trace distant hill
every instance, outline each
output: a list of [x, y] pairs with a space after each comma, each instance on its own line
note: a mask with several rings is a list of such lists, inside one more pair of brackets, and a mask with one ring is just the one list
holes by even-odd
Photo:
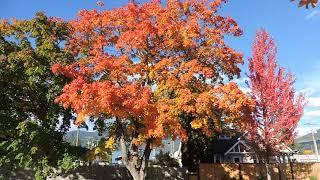
[[[100, 137], [98, 132], [97, 131], [91, 132], [80, 130], [79, 133], [80, 146], [86, 148], [90, 149], [96, 145], [100, 140], [102, 138], [106, 137], [106, 133]], [[159, 153], [160, 149], [164, 152], [169, 153], [178, 151], [180, 143], [180, 139], [176, 139], [173, 144], [172, 144], [171, 140], [162, 140], [162, 146], [159, 147], [151, 153], [150, 158], [151, 160], [155, 159], [155, 155]], [[64, 137], [64, 141], [68, 142], [75, 147], [76, 143], [77, 135], [77, 130], [73, 130], [75, 131], [70, 131], [65, 134]], [[112, 154], [112, 161], [113, 163], [117, 163], [116, 158], [122, 155], [120, 150], [114, 150]]]
[[[97, 144], [101, 138], [105, 137], [106, 135], [99, 136], [99, 134], [97, 131], [91, 132], [80, 130], [79, 133], [79, 143], [81, 147], [84, 147], [89, 148], [93, 146], [93, 144]], [[64, 141], [69, 142], [70, 144], [75, 146], [76, 144], [77, 134], [77, 130], [73, 130], [75, 131], [70, 131], [65, 134], [64, 137]]]

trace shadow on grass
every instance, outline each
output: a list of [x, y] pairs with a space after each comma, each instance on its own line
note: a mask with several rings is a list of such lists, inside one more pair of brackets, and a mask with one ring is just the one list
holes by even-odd
[[[60, 176], [49, 178], [47, 179], [51, 180], [55, 179], [57, 180], [61, 179], [74, 180], [107, 180], [105, 179], [111, 180], [115, 179], [120, 180], [128, 180], [132, 179], [132, 178], [129, 172], [125, 167], [121, 166], [83, 166], [69, 173], [60, 175]], [[147, 170], [147, 180], [182, 180], [187, 179], [187, 176], [186, 171], [184, 168], [162, 167], [149, 167]]]
[[27, 170], [19, 169], [14, 170], [4, 167], [0, 167], [0, 179], [9, 180], [33, 180], [34, 178], [34, 172], [31, 170], [25, 169]]

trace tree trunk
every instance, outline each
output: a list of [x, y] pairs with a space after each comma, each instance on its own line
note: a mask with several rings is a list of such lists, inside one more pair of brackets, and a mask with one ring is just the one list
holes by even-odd
[[144, 180], [146, 178], [146, 174], [145, 170], [138, 170], [133, 166], [126, 166], [132, 176], [134, 180]]
[[266, 164], [265, 162], [266, 170], [267, 180], [271, 180], [271, 173], [269, 167], [269, 152], [267, 149], [266, 158]]
[[271, 175], [269, 167], [269, 165], [266, 161], [265, 166], [266, 166], [266, 170], [267, 180], [271, 180]]
[[122, 161], [125, 166], [129, 171], [134, 180], [143, 180], [145, 179], [147, 174], [146, 169], [147, 165], [148, 167], [148, 162], [151, 151], [150, 145], [151, 143], [151, 139], [147, 140], [147, 142], [144, 150], [144, 154], [141, 156], [139, 156], [138, 152], [131, 152], [129, 151], [126, 143], [123, 136], [120, 139], [120, 146], [122, 153]]
[[291, 159], [291, 158], [289, 155], [288, 157], [290, 165], [290, 167], [292, 179], [293, 180], [295, 179], [294, 175], [293, 166]]
[[279, 180], [282, 180], [281, 169], [281, 160], [280, 156], [277, 156], [278, 160], [279, 161], [277, 165], [279, 166], [277, 166], [278, 168], [278, 176]]

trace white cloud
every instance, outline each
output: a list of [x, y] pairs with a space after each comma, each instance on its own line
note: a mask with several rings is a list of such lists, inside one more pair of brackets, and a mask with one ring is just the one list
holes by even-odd
[[303, 115], [303, 119], [312, 119], [319, 118], [320, 120], [320, 110], [307, 110]]
[[320, 97], [308, 97], [307, 99], [308, 103], [307, 106], [310, 107], [320, 107]]
[[317, 91], [313, 88], [309, 87], [307, 88], [305, 88], [298, 91], [298, 93], [301, 93], [308, 97], [315, 93]]
[[305, 16], [305, 20], [309, 20], [317, 16], [320, 12], [317, 10], [313, 10], [312, 12]]
[[[297, 127], [297, 137], [300, 137], [307, 134], [311, 132], [312, 128], [310, 127]], [[320, 127], [312, 127], [315, 129], [319, 129]]]
[[309, 87], [298, 91], [297, 94], [299, 93], [303, 93], [301, 94], [305, 95], [307, 102], [308, 100], [307, 107], [320, 107], [320, 96], [311, 96], [313, 95], [320, 91], [318, 91], [314, 88]]

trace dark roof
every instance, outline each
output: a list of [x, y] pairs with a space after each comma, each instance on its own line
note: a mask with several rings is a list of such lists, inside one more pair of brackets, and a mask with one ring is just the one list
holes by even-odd
[[208, 151], [213, 152], [215, 154], [223, 154], [228, 151], [231, 147], [239, 141], [239, 136], [235, 136], [237, 137], [233, 137], [230, 139], [217, 139], [210, 141], [208, 147]]

